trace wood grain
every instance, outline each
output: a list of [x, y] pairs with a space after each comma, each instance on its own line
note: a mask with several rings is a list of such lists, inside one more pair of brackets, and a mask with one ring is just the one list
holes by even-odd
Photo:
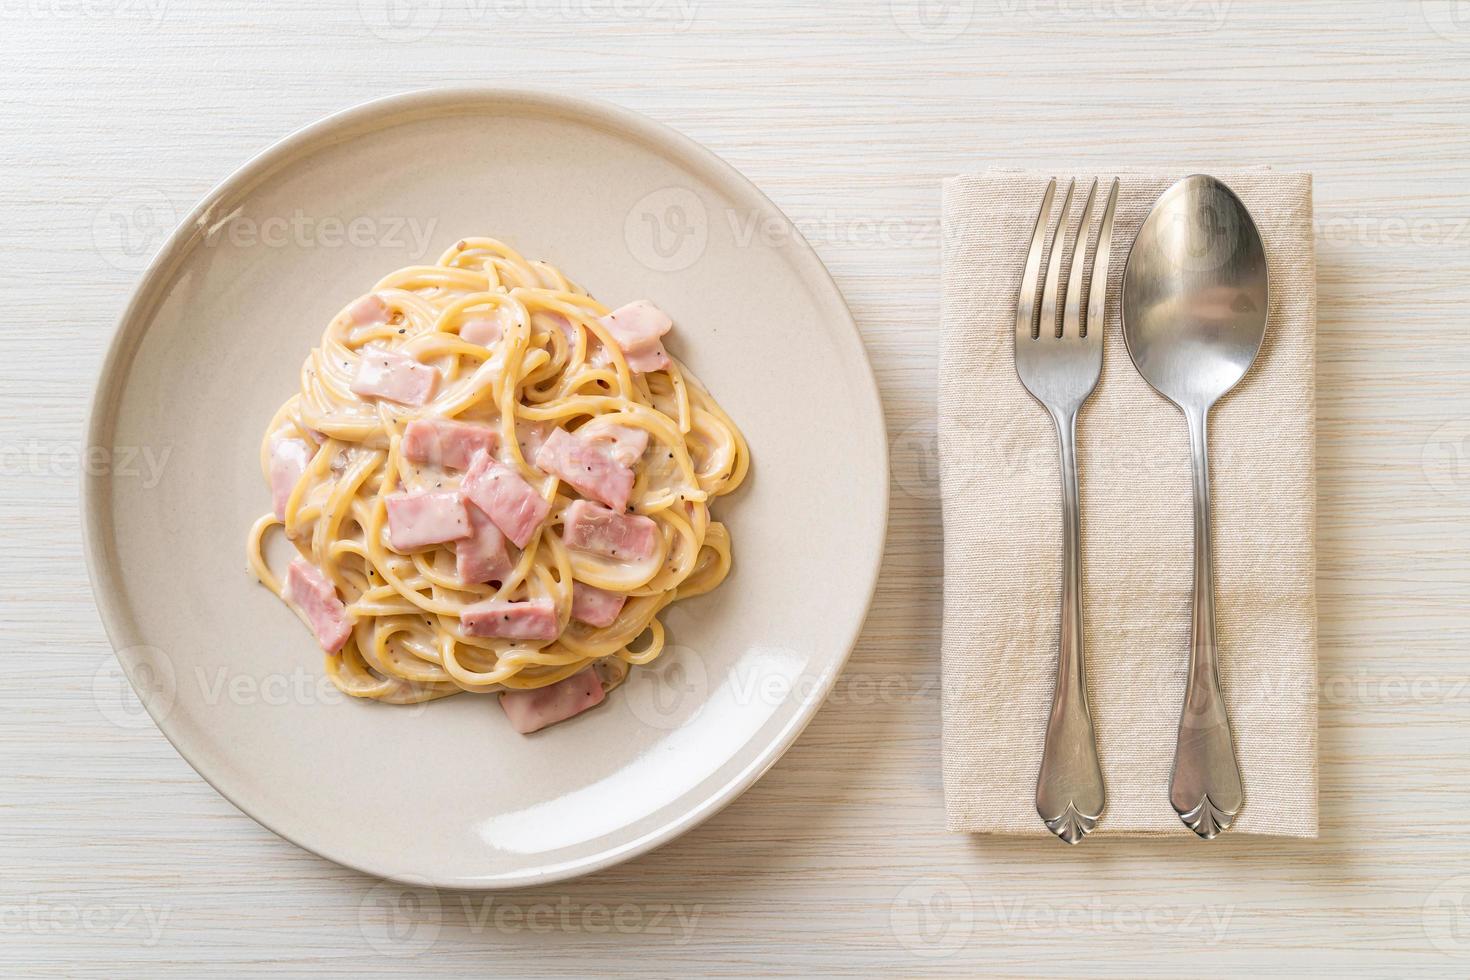
[[[183, 0], [0, 0], [6, 51], [0, 65], [0, 497], [6, 528], [0, 539], [0, 970], [29, 975], [244, 975], [306, 968], [348, 977], [383, 973], [642, 976], [1087, 974], [1120, 976], [1463, 975], [1470, 969], [1470, 851], [1455, 820], [1470, 807], [1470, 336], [1470, 22], [1450, 3], [1056, 0], [714, 3], [704, 0], [408, 0], [323, 0], [248, 4]], [[744, 170], [808, 233], [857, 314], [882, 388], [895, 455], [888, 556], [873, 614], [838, 690], [793, 751], [743, 799], [686, 837], [630, 864], [560, 887], [488, 896], [408, 891], [341, 869], [273, 837], [216, 795], [151, 726], [126, 713], [84, 573], [76, 506], [80, 431], [102, 350], [169, 209], [181, 215], [214, 183], [269, 142], [335, 109], [403, 89], [466, 83], [526, 85], [611, 99], [679, 128]], [[974, 839], [943, 832], [938, 767], [938, 593], [941, 545], [932, 451], [938, 311], [938, 181], [948, 173], [1003, 165], [1064, 170], [1261, 165], [1314, 170], [1318, 210], [1322, 840], [1101, 841], [1068, 851], [1053, 842]]]

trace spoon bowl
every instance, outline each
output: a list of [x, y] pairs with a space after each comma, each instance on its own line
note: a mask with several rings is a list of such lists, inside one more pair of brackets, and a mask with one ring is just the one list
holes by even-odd
[[1182, 409], [1205, 410], [1243, 378], [1261, 347], [1266, 328], [1268, 279], [1264, 246], [1249, 211], [1229, 187], [1212, 177], [1194, 174], [1177, 182], [1162, 195], [1141, 228], [1129, 254], [1124, 274], [1122, 319], [1124, 339], [1132, 361], [1149, 384]]

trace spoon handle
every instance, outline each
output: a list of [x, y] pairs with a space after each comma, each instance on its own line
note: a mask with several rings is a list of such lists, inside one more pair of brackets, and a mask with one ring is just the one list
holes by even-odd
[[1105, 805], [1105, 793], [1086, 693], [1081, 592], [1080, 543], [1080, 512], [1075, 451], [1075, 429], [1076, 412], [1054, 412], [1060, 449], [1063, 510], [1063, 572], [1058, 660], [1052, 705], [1036, 792], [1036, 809], [1050, 830], [1065, 842], [1075, 844], [1092, 831]]
[[1207, 432], [1208, 423], [1206, 410], [1187, 410], [1194, 486], [1194, 585], [1191, 648], [1184, 702], [1180, 718], [1169, 800], [1184, 823], [1203, 839], [1211, 839], [1231, 826], [1243, 803], [1243, 789], [1218, 671], [1212, 560]]

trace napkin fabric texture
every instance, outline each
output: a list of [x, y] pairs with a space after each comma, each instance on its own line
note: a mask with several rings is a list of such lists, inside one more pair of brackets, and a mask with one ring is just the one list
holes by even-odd
[[[1017, 293], [1036, 215], [1049, 175], [999, 172], [948, 179], [943, 200], [943, 337], [937, 409], [945, 550], [943, 649], [943, 770], [948, 828], [964, 832], [1049, 836], [1033, 807], [1055, 672], [1061, 572], [1061, 509], [1057, 443], [1052, 422], [1014, 373], [1013, 338]], [[1245, 804], [1230, 833], [1315, 837], [1318, 825], [1314, 455], [1315, 271], [1311, 175], [1257, 170], [1217, 174], [1249, 207], [1266, 245], [1271, 305], [1264, 346], [1249, 373], [1211, 412], [1209, 432], [1220, 669], [1245, 788]], [[1102, 376], [1078, 421], [1085, 642], [1089, 697], [1108, 800], [1095, 835], [1189, 835], [1168, 801], [1168, 789], [1189, 650], [1192, 580], [1192, 494], [1186, 426], [1181, 413], [1149, 387], [1129, 360], [1120, 327], [1122, 273], [1130, 245], [1155, 200], [1179, 175], [1122, 174], [1112, 246]], [[1071, 221], [1078, 221], [1089, 182], [1099, 175], [1099, 212], [1111, 175], [1078, 174]], [[1060, 175], [1055, 210], [1069, 175]]]

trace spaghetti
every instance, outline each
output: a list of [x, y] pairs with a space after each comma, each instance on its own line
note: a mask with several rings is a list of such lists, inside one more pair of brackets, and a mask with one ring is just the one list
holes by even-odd
[[[335, 317], [301, 368], [301, 388], [276, 411], [261, 447], [262, 466], [276, 506], [251, 526], [246, 553], [256, 578], [298, 611], [326, 650], [326, 671], [339, 689], [352, 696], [405, 705], [463, 692], [490, 693], [543, 689], [595, 669], [595, 701], [665, 647], [659, 614], [670, 602], [717, 587], [731, 568], [731, 536], [710, 514], [710, 502], [741, 485], [750, 458], [742, 435], [701, 384], [664, 350], [658, 339], [670, 321], [646, 301], [610, 311], [550, 264], [529, 261], [495, 239], [462, 239], [432, 264], [395, 271]], [[300, 555], [281, 576], [266, 562], [264, 541], [278, 527]]]

